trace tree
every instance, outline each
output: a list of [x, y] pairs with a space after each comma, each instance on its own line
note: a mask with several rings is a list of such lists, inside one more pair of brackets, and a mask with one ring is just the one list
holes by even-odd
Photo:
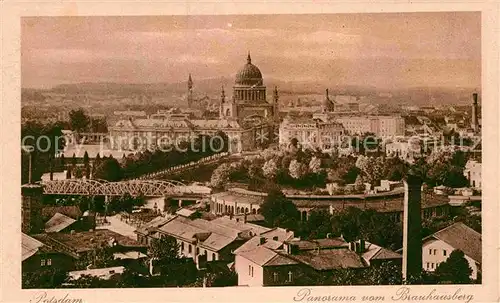
[[213, 171], [210, 182], [211, 186], [215, 187], [216, 188], [220, 188], [229, 181], [229, 179], [231, 172], [231, 168], [230, 164], [226, 163], [224, 163], [220, 165]]
[[88, 165], [89, 163], [89, 156], [87, 151], [86, 150], [83, 157], [83, 161], [84, 165]]
[[275, 160], [271, 158], [267, 161], [264, 164], [262, 168], [263, 173], [264, 177], [268, 178], [269, 179], [273, 179], [276, 177], [278, 169], [277, 165]]
[[363, 177], [360, 175], [358, 175], [354, 183], [355, 189], [355, 191], [359, 192], [363, 192], [365, 188]]
[[106, 158], [100, 162], [92, 176], [96, 179], [101, 179], [113, 182], [121, 180], [123, 174], [120, 166], [117, 160], [111, 157], [110, 158]]
[[166, 236], [168, 237], [163, 237], [159, 239], [153, 239], [148, 253], [152, 259], [156, 261], [156, 265], [161, 269], [167, 269], [168, 265], [176, 261], [179, 257], [179, 253], [180, 247], [175, 238], [170, 236]]
[[317, 157], [313, 156], [315, 157], [312, 157], [309, 163], [309, 171], [313, 173], [319, 173], [321, 169], [321, 159]]
[[79, 109], [77, 110], [71, 110], [69, 114], [70, 123], [72, 130], [73, 130], [77, 132], [82, 132], [88, 129], [89, 123], [90, 125], [90, 120], [89, 116], [86, 115], [83, 109]]
[[465, 258], [463, 252], [459, 250], [453, 250], [450, 255], [446, 261], [439, 264], [435, 271], [435, 273], [439, 279], [442, 283], [461, 284], [467, 284], [471, 282], [470, 276], [472, 272], [468, 262]]
[[44, 289], [57, 288], [61, 287], [62, 283], [67, 280], [67, 273], [59, 269], [51, 268], [32, 272], [22, 273], [22, 289]]
[[280, 227], [294, 229], [297, 227], [297, 222], [300, 218], [300, 214], [293, 202], [287, 199], [282, 192], [282, 191], [276, 188], [269, 191], [267, 196], [264, 202], [261, 206], [261, 212], [264, 217], [266, 222], [269, 226], [276, 227]]
[[94, 249], [83, 255], [83, 257], [79, 259], [75, 265], [79, 269], [86, 269], [89, 265], [91, 269], [92, 268], [102, 268], [109, 267], [115, 265], [115, 261], [112, 253], [107, 243], [99, 243]]
[[296, 160], [292, 160], [289, 166], [289, 173], [291, 177], [295, 179], [299, 179], [303, 177], [306, 172], [306, 170], [305, 165], [301, 163]]

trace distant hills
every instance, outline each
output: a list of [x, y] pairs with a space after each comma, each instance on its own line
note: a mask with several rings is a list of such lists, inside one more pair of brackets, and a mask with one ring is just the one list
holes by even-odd
[[[340, 86], [331, 86], [326, 83], [299, 81], [287, 82], [275, 79], [263, 78], [268, 90], [268, 95], [272, 95], [272, 90], [276, 85], [281, 95], [323, 95], [327, 87], [331, 95], [345, 94], [369, 97], [375, 103], [409, 104], [422, 105], [432, 104], [436, 105], [443, 104], [450, 104], [469, 103], [473, 92], [480, 91], [476, 88], [436, 87], [414, 87], [395, 90], [385, 90], [370, 86], [356, 86], [352, 85]], [[170, 83], [147, 83], [143, 84], [102, 82], [96, 83], [89, 82], [72, 84], [62, 84], [54, 87], [47, 92], [69, 94], [95, 94], [132, 95], [136, 94], [145, 95], [160, 95], [165, 96], [185, 94], [187, 89], [187, 81]], [[194, 79], [194, 91], [198, 94], [204, 94], [215, 97], [220, 95], [221, 87], [224, 86], [227, 96], [230, 96], [234, 81], [232, 76], [206, 79]], [[32, 92], [32, 88], [26, 90]]]

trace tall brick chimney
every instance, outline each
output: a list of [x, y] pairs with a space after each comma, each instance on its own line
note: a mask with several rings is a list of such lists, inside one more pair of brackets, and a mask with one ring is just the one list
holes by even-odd
[[411, 170], [410, 171], [404, 183], [405, 192], [404, 199], [403, 222], [403, 262], [402, 275], [405, 280], [413, 276], [419, 276], [422, 271], [422, 256], [421, 215], [421, 196], [423, 180]]
[[478, 116], [478, 95], [477, 93], [473, 93], [472, 115], [471, 118], [471, 127], [476, 133], [479, 129]]

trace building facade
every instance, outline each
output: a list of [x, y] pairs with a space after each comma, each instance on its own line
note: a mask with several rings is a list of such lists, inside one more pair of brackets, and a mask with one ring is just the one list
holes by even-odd
[[435, 233], [430, 236], [423, 239], [422, 256], [422, 266], [425, 271], [434, 272], [441, 262], [445, 262], [454, 250], [460, 250], [464, 252], [464, 256], [472, 270], [470, 278], [474, 280], [477, 279], [481, 271], [481, 235], [477, 232], [462, 223], [456, 223]]
[[281, 122], [279, 130], [279, 142], [280, 146], [286, 146], [290, 143], [292, 139], [296, 139], [299, 145], [305, 148], [310, 148], [314, 149], [318, 148], [322, 150], [329, 150], [335, 146], [340, 145], [342, 136], [344, 135], [344, 129], [342, 125], [333, 121], [322, 121], [318, 119], [299, 118], [295, 119], [288, 117]]
[[464, 175], [467, 179], [468, 180], [471, 187], [480, 189], [482, 184], [481, 169], [481, 162], [474, 160], [469, 160], [466, 164], [464, 171]]

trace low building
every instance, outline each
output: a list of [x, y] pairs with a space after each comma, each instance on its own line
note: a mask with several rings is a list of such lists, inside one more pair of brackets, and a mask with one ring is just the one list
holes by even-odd
[[62, 270], [70, 270], [74, 268], [74, 263], [76, 256], [64, 252], [57, 249], [57, 248], [42, 242], [35, 238], [22, 233], [22, 272], [32, 272], [46, 269], [55, 268]]
[[45, 232], [47, 233], [60, 232], [69, 231], [69, 230], [74, 223], [78, 221], [62, 214], [58, 213], [57, 212], [54, 216], [45, 223]]
[[422, 263], [424, 271], [434, 272], [439, 264], [447, 260], [453, 250], [461, 250], [464, 254], [472, 271], [470, 278], [473, 279], [477, 279], [481, 271], [482, 255], [482, 245], [481, 234], [471, 228], [460, 222], [458, 222], [439, 231], [423, 239], [422, 250]]
[[464, 175], [467, 179], [472, 187], [474, 188], [478, 188], [480, 189], [482, 184], [481, 171], [481, 162], [474, 160], [470, 160], [466, 163], [464, 171]]
[[142, 230], [137, 232], [141, 239], [145, 237], [150, 238], [149, 240], [141, 240], [142, 243], [149, 242], [153, 239], [168, 236], [175, 237], [180, 248], [179, 255], [186, 258], [192, 258], [197, 265], [199, 266], [205, 262], [214, 261], [223, 261], [230, 262], [234, 261], [233, 251], [248, 240], [255, 236], [270, 230], [271, 229], [250, 223], [241, 222], [237, 222], [227, 217], [220, 217], [210, 221], [204, 219], [192, 218], [178, 214], [172, 218], [165, 221], [157, 220], [155, 224], [146, 231]]
[[211, 194], [211, 200], [210, 209], [213, 214], [220, 215], [227, 215], [231, 214], [235, 215], [246, 214], [260, 214], [260, 207], [263, 203], [267, 194], [239, 188], [232, 188], [227, 191], [219, 193]]

